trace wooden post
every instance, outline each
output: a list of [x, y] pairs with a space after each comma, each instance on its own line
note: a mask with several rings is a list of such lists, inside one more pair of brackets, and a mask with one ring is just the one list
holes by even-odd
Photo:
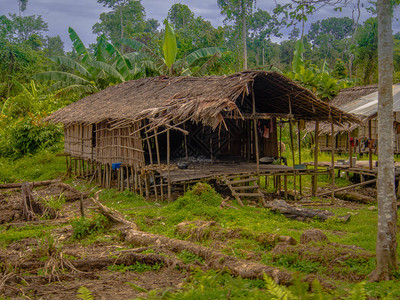
[[164, 196], [163, 181], [161, 164], [159, 149], [158, 139], [157, 130], [157, 129], [154, 130], [155, 140], [156, 152], [159, 169], [160, 175], [160, 187], [161, 199], [163, 202]]
[[120, 174], [121, 172], [120, 177], [121, 187], [121, 191], [123, 191], [125, 187], [124, 180], [124, 167], [122, 164], [120, 167]]
[[292, 114], [291, 99], [289, 95], [289, 126], [290, 132], [291, 148], [293, 164], [293, 175], [294, 181], [293, 179], [294, 189], [294, 198], [296, 202], [297, 200], [297, 196], [296, 179], [295, 160], [294, 144], [293, 137], [292, 118]]
[[[301, 164], [301, 138], [300, 125], [300, 121], [298, 121], [298, 148], [299, 160], [299, 164]], [[302, 182], [301, 175], [299, 175], [299, 192], [301, 196], [302, 194]]]
[[369, 150], [369, 169], [371, 170], [373, 169], [372, 154], [372, 148], [370, 144], [372, 139], [372, 123], [371, 118], [368, 122], [368, 132], [369, 144], [368, 142]]
[[[148, 149], [150, 160], [151, 167], [153, 170], [153, 160], [151, 146], [149, 138], [148, 140], [148, 135], [146, 132], [146, 138]], [[153, 181], [155, 197], [156, 201], [158, 200], [158, 195], [156, 183], [155, 177], [153, 171]]]
[[332, 203], [334, 201], [335, 183], [335, 167], [334, 163], [335, 147], [334, 142], [335, 138], [334, 133], [334, 127], [333, 120], [331, 117], [331, 133], [332, 151], [331, 159], [332, 175], [331, 173], [332, 179], [331, 198]]
[[[314, 143], [314, 171], [316, 172], [318, 169], [318, 140], [319, 128], [319, 124], [317, 120], [315, 124]], [[317, 176], [315, 173], [312, 178], [312, 196], [316, 197], [317, 185]]]
[[[254, 130], [254, 146], [256, 154], [257, 173], [257, 176], [259, 176], [260, 171], [259, 152], [258, 136], [257, 127], [257, 119], [255, 119], [253, 120]], [[256, 112], [255, 101], [255, 97], [254, 88], [253, 86], [252, 93], [252, 97], [253, 113], [253, 117], [255, 116]], [[271, 125], [272, 127], [272, 124]]]
[[131, 190], [130, 182], [129, 177], [129, 166], [126, 166], [126, 170], [127, 184], [127, 189], [130, 190]]
[[168, 200], [170, 203], [171, 199], [171, 185], [170, 168], [170, 130], [167, 130], [167, 159], [168, 177]]

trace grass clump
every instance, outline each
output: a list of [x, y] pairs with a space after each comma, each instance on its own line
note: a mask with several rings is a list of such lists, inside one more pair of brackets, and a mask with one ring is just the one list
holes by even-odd
[[204, 259], [203, 258], [192, 253], [186, 250], [184, 250], [177, 254], [177, 257], [182, 260], [185, 264], [193, 263], [197, 262], [202, 264], [204, 263]]
[[97, 215], [97, 216], [91, 219], [85, 218], [83, 217], [75, 219], [71, 222], [71, 224], [73, 228], [73, 233], [72, 237], [77, 240], [82, 239], [92, 234], [97, 233], [102, 233], [111, 226], [110, 222], [105, 216], [101, 215]]
[[157, 271], [161, 269], [162, 266], [163, 268], [163, 263], [156, 263], [152, 265], [150, 265], [136, 261], [134, 264], [126, 266], [127, 265], [121, 264], [115, 264], [108, 267], [107, 269], [111, 271], [125, 272], [130, 271], [141, 273], [148, 271]]

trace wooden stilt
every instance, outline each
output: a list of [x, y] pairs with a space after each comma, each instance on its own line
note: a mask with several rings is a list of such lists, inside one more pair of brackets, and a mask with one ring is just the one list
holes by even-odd
[[[153, 159], [151, 146], [150, 141], [148, 138], [148, 134], [146, 132], [146, 138], [148, 149], [150, 160], [150, 164], [152, 169], [154, 168], [153, 163]], [[158, 196], [157, 187], [155, 179], [154, 172], [153, 173], [153, 184], [155, 196], [156, 201], [158, 200]]]
[[142, 197], [143, 195], [142, 181], [142, 177], [140, 173], [139, 172], [138, 176], [139, 192]]
[[127, 185], [127, 189], [130, 190], [131, 190], [130, 182], [129, 171], [129, 166], [126, 166], [126, 171]]
[[150, 197], [149, 186], [148, 173], [146, 172], [144, 177], [145, 185], [145, 190], [146, 198], [149, 198]]
[[335, 145], [334, 126], [333, 121], [331, 118], [331, 135], [332, 149], [331, 161], [332, 175], [331, 173], [332, 181], [331, 200], [333, 202], [334, 202], [335, 182], [335, 166], [334, 161], [335, 149]]
[[155, 129], [155, 142], [156, 150], [157, 160], [159, 168], [160, 178], [160, 191], [161, 199], [163, 202], [164, 197], [164, 193], [163, 184], [164, 186], [163, 178], [161, 175], [162, 172], [161, 163], [159, 150], [158, 137], [157, 133], [157, 129]]
[[[298, 121], [298, 148], [299, 160], [299, 164], [301, 164], [301, 136], [300, 125], [300, 121]], [[300, 175], [299, 177], [299, 192], [301, 196], [302, 194], [302, 180]]]
[[287, 175], [284, 175], [284, 196], [287, 201], [288, 198], [288, 186]]
[[121, 184], [120, 186], [121, 178], [121, 166], [120, 168], [116, 170], [117, 176], [117, 189], [120, 190], [121, 190]]
[[171, 197], [171, 185], [170, 168], [170, 130], [168, 130], [167, 133], [167, 158], [168, 176], [168, 201], [170, 202], [172, 200]]
[[369, 148], [369, 169], [371, 170], [373, 169], [372, 154], [372, 148], [370, 144], [372, 139], [372, 122], [370, 119], [368, 122], [368, 130], [369, 146], [368, 144]]
[[295, 202], [297, 199], [297, 195], [296, 180], [295, 161], [294, 143], [293, 138], [292, 118], [291, 100], [290, 95], [289, 98], [289, 107], [290, 111], [289, 118], [289, 125], [290, 135], [291, 147], [293, 166], [293, 174], [294, 180], [293, 178], [294, 190], [294, 196]]
[[[314, 143], [314, 170], [317, 171], [318, 169], [318, 140], [319, 128], [319, 124], [317, 121], [315, 124]], [[316, 196], [317, 186], [317, 175], [312, 175], [312, 196]]]
[[120, 167], [120, 183], [121, 191], [123, 191], [125, 187], [124, 180], [124, 167], [122, 164]]

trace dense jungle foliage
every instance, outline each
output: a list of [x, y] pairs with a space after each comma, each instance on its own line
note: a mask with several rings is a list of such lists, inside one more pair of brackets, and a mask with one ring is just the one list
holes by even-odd
[[[59, 150], [62, 136], [61, 127], [46, 123], [45, 117], [54, 111], [87, 95], [96, 92], [109, 86], [133, 79], [164, 74], [169, 76], [190, 75], [195, 76], [228, 74], [242, 70], [245, 59], [248, 69], [272, 70], [283, 73], [315, 92], [322, 100], [329, 100], [342, 88], [355, 85], [373, 84], [377, 82], [377, 21], [374, 4], [370, 4], [370, 16], [364, 22], [360, 22], [355, 10], [354, 17], [331, 17], [311, 23], [307, 33], [304, 25], [320, 4], [310, 3], [305, 9], [294, 2], [286, 5], [278, 5], [271, 12], [255, 8], [255, 1], [248, 0], [243, 2], [223, 0], [216, 1], [225, 20], [223, 25], [216, 28], [201, 16], [196, 16], [188, 5], [174, 3], [166, 14], [164, 25], [160, 25], [158, 20], [147, 18], [141, 1], [120, 1], [98, 0], [99, 3], [109, 8], [110, 12], [100, 14], [100, 22], [93, 25], [92, 30], [97, 36], [97, 44], [85, 45], [80, 39], [78, 30], [67, 28], [73, 47], [70, 51], [66, 51], [60, 36], [45, 36], [48, 26], [41, 15], [23, 15], [29, 1], [19, 1], [20, 14], [0, 15], [0, 156], [16, 159], [28, 154], [33, 154], [42, 149]], [[396, 82], [400, 81], [400, 32], [394, 34], [394, 70]], [[283, 31], [291, 31], [287, 39], [283, 38]], [[247, 56], [242, 55], [245, 48]]]

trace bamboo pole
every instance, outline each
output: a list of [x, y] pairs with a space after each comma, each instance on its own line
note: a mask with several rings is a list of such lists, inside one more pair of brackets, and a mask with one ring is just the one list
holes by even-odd
[[167, 133], [167, 159], [168, 177], [168, 200], [170, 203], [171, 199], [171, 185], [170, 168], [170, 130], [168, 130]]
[[332, 175], [331, 173], [332, 179], [331, 197], [331, 201], [334, 202], [335, 184], [335, 167], [334, 162], [335, 148], [335, 144], [334, 127], [333, 120], [331, 117], [331, 136], [332, 148], [331, 159]]
[[[317, 120], [315, 124], [314, 143], [314, 170], [317, 171], [318, 169], [318, 139], [319, 123]], [[313, 175], [312, 180], [312, 196], [316, 196], [317, 186], [317, 175]]]
[[[299, 160], [299, 164], [301, 164], [301, 138], [300, 125], [300, 121], [298, 121], [298, 148]], [[299, 176], [299, 190], [301, 196], [302, 194], [302, 180], [300, 174]]]
[[[256, 156], [257, 172], [257, 176], [259, 176], [260, 171], [259, 150], [258, 135], [257, 128], [257, 124], [258, 120], [256, 119], [253, 120], [254, 130], [254, 140]], [[254, 86], [252, 89], [252, 103], [253, 115], [257, 114], [256, 113], [255, 100]], [[271, 125], [272, 127], [272, 124]]]
[[[150, 141], [149, 139], [146, 139], [150, 160], [151, 167], [153, 170], [153, 160], [151, 146]], [[153, 178], [153, 183], [155, 196], [156, 202], [158, 199], [158, 193], [156, 184], [155, 180], [155, 176], [153, 174], [154, 180]], [[145, 134], [146, 138], [148, 137], [148, 135], [147, 133]]]
[[297, 199], [297, 194], [296, 179], [295, 160], [294, 144], [293, 137], [292, 118], [292, 114], [291, 99], [289, 95], [289, 113], [290, 111], [289, 118], [289, 126], [290, 132], [291, 148], [293, 164], [293, 173], [294, 181], [293, 179], [294, 189], [294, 194], [295, 202]]
[[371, 170], [373, 169], [372, 154], [371, 139], [372, 141], [372, 123], [371, 118], [368, 122], [368, 131], [369, 145], [368, 143], [369, 149], [369, 169]]
[[159, 148], [158, 140], [157, 129], [155, 129], [155, 135], [154, 133], [155, 139], [156, 152], [159, 169], [160, 177], [160, 187], [161, 199], [163, 202], [164, 197], [163, 180], [163, 178], [161, 174], [162, 172], [160, 157]]

